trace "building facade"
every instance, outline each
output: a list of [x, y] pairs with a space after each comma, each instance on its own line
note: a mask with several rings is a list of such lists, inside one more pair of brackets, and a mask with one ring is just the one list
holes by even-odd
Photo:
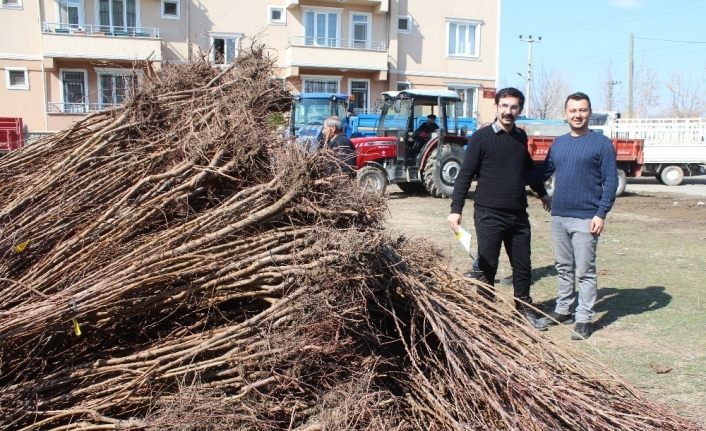
[[481, 123], [493, 119], [493, 99], [497, 76], [500, 0], [475, 0], [468, 2], [444, 0], [431, 4], [423, 0], [29, 0], [0, 0], [0, 67], [3, 83], [0, 87], [0, 117], [22, 117], [28, 133], [56, 132], [90, 112], [119, 104], [132, 86], [137, 86], [146, 72], [204, 56], [218, 68], [231, 63], [241, 48], [254, 38], [266, 45], [277, 59], [277, 77], [293, 92], [326, 92], [351, 94], [353, 107], [360, 111], [375, 110], [377, 97], [383, 91], [415, 88], [456, 90], [464, 100], [464, 115], [476, 117]]

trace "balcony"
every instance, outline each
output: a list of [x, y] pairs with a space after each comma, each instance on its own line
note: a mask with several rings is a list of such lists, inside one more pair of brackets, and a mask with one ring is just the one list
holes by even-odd
[[[388, 13], [390, 0], [323, 0], [316, 2], [316, 5], [326, 6], [341, 7], [361, 6], [374, 8], [373, 12], [376, 14], [381, 14]], [[310, 0], [286, 0], [286, 7], [291, 8], [297, 6], [304, 6], [313, 4]]]
[[72, 103], [50, 102], [47, 105], [47, 112], [51, 114], [67, 114], [80, 115], [121, 106], [119, 104], [97, 103]]
[[338, 39], [301, 37], [294, 37], [289, 39], [286, 51], [286, 63], [293, 67], [305, 67], [360, 71], [387, 71], [387, 43], [382, 41], [365, 41]]
[[43, 35], [44, 57], [53, 58], [66, 58], [112, 60], [146, 60], [161, 61], [161, 40], [159, 36], [159, 29], [143, 27], [120, 27], [93, 25], [83, 25], [43, 23]]

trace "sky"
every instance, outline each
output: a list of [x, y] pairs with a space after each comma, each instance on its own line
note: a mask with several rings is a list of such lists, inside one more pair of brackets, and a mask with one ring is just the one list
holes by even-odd
[[601, 84], [608, 80], [608, 69], [612, 71], [616, 102], [614, 110], [623, 111], [627, 110], [629, 44], [630, 34], [634, 34], [634, 67], [636, 79], [642, 71], [651, 69], [656, 75], [659, 86], [659, 101], [649, 109], [650, 115], [659, 117], [670, 106], [671, 97], [665, 86], [676, 73], [681, 73], [689, 89], [698, 90], [703, 98], [706, 91], [706, 0], [586, 0], [579, 2], [548, 0], [502, 0], [501, 15], [499, 87], [514, 86], [525, 92], [526, 80], [517, 73], [527, 76], [528, 54], [528, 43], [520, 40], [519, 35], [526, 39], [530, 34], [534, 40], [541, 36], [541, 42], [532, 43], [533, 68], [532, 74], [535, 85], [540, 74], [560, 76], [568, 83], [570, 91], [583, 91], [591, 97], [594, 111], [603, 111], [607, 109]]

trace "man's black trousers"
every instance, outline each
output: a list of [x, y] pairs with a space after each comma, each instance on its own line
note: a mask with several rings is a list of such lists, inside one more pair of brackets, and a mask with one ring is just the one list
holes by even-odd
[[478, 265], [484, 276], [492, 286], [495, 279], [501, 247], [504, 242], [513, 272], [514, 297], [531, 304], [530, 290], [531, 278], [531, 230], [527, 210], [506, 210], [492, 209], [475, 205], [474, 221], [478, 247]]

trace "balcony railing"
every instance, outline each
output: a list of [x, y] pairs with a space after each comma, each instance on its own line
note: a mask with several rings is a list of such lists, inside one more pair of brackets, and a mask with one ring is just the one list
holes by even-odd
[[48, 104], [48, 113], [54, 113], [77, 114], [82, 114], [99, 111], [119, 106], [119, 104], [103, 103], [72, 103], [50, 102]]
[[289, 46], [301, 46], [323, 48], [333, 48], [348, 49], [363, 50], [384, 51], [387, 49], [387, 45], [385, 41], [350, 40], [338, 38], [312, 37], [298, 36], [289, 38], [288, 43]]
[[83, 24], [51, 23], [45, 22], [43, 25], [43, 33], [49, 33], [75, 35], [110, 36], [123, 37], [152, 38], [159, 38], [159, 28], [139, 27], [114, 26]]

